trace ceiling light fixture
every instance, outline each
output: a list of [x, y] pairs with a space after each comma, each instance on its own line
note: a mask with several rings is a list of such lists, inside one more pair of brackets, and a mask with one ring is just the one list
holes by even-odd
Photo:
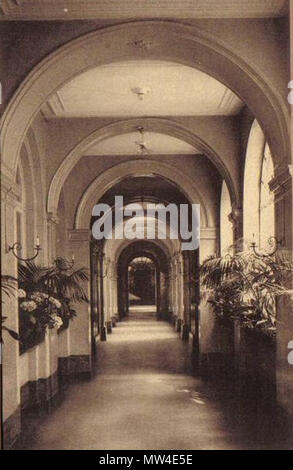
[[132, 92], [137, 95], [138, 99], [142, 102], [145, 97], [145, 96], [149, 94], [151, 91], [150, 87], [136, 87], [132, 89]]
[[140, 141], [135, 141], [135, 143], [139, 148], [139, 152], [140, 150], [141, 155], [143, 155], [148, 152], [147, 151], [146, 143], [144, 137], [144, 128], [141, 126], [139, 126], [136, 128], [140, 135], [141, 139]]

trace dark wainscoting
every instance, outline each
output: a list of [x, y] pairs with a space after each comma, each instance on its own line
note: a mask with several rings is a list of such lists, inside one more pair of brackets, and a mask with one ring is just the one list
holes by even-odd
[[66, 357], [58, 357], [58, 369], [59, 383], [61, 386], [65, 386], [73, 382], [80, 380], [90, 380], [92, 377], [92, 363], [90, 355], [74, 355]]
[[7, 419], [3, 425], [3, 446], [5, 450], [14, 449], [25, 449], [28, 441], [32, 439], [39, 420], [44, 416], [52, 411], [60, 404], [64, 397], [64, 393], [70, 384], [82, 380], [89, 380], [92, 376], [92, 364], [90, 355], [75, 355], [77, 356], [61, 357], [58, 361], [58, 370], [48, 378], [41, 378], [35, 381], [30, 381], [23, 385], [20, 390], [21, 400], [20, 407]]
[[16, 441], [21, 431], [21, 409], [22, 408], [18, 407], [13, 414], [9, 416], [5, 422], [3, 424], [3, 448], [7, 450], [11, 448]]
[[36, 381], [32, 381], [28, 382], [21, 387], [21, 412], [34, 411], [32, 412], [41, 411], [49, 411], [59, 390], [58, 383], [58, 373], [57, 370], [54, 374], [47, 378], [41, 378]]

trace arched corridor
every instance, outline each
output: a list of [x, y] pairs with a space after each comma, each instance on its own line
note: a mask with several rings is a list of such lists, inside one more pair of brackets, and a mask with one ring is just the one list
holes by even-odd
[[236, 399], [232, 388], [228, 389], [220, 382], [218, 377], [211, 381], [206, 381], [194, 374], [191, 346], [181, 340], [168, 323], [156, 321], [152, 313], [146, 308], [131, 313], [128, 319], [118, 324], [108, 342], [99, 344], [97, 362], [92, 380], [74, 385], [62, 403], [49, 418], [41, 421], [41, 426], [32, 426], [25, 440], [18, 444], [18, 449], [46, 450], [105, 450], [109, 449], [124, 450], [130, 449], [163, 450], [181, 449], [214, 450], [270, 449], [276, 446], [280, 449], [291, 447], [284, 437], [285, 432], [276, 431], [276, 423], [264, 424], [265, 413], [256, 420], [252, 409], [248, 410]]
[[3, 46], [6, 76], [1, 83], [1, 182], [3, 325], [3, 449], [255, 449], [293, 448], [293, 368], [290, 357], [293, 336], [292, 303], [292, 246], [293, 240], [291, 119], [288, 95], [292, 27], [288, 2], [281, 0], [244, 3], [226, 0], [224, 8], [212, 0], [159, 2], [158, 8], [129, 0], [116, 7], [113, 2], [78, 0], [44, 1], [38, 10], [29, 2], [2, 2], [0, 41]]

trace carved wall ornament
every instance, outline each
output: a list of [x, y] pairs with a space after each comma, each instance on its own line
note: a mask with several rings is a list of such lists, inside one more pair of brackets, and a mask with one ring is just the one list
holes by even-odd
[[127, 43], [127, 45], [141, 50], [148, 50], [152, 47], [153, 43], [152, 41], [148, 40], [141, 39], [137, 39]]

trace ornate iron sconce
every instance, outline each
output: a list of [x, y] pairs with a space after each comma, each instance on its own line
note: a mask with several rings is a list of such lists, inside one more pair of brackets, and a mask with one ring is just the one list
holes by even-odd
[[21, 243], [17, 242], [16, 242], [11, 246], [8, 247], [8, 252], [12, 251], [13, 255], [20, 261], [27, 262], [34, 260], [38, 255], [41, 249], [40, 244], [39, 238], [37, 235], [36, 242], [35, 251], [36, 251], [35, 255], [29, 258], [23, 258], [16, 253], [22, 249], [22, 247]]
[[274, 256], [279, 249], [282, 245], [282, 240], [278, 240], [275, 236], [272, 236], [268, 238], [268, 244], [271, 249], [269, 252], [258, 252], [256, 243], [253, 241], [250, 246], [252, 249], [255, 255], [260, 258], [263, 257], [269, 257]]

